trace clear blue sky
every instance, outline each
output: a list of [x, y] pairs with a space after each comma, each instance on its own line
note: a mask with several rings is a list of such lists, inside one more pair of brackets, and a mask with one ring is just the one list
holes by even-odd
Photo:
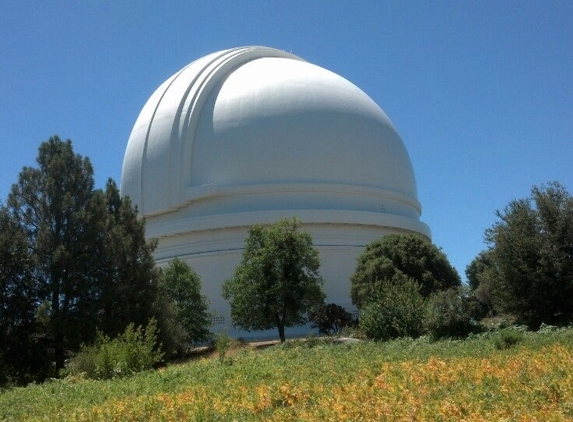
[[286, 50], [342, 75], [368, 93], [390, 117], [400, 133], [414, 164], [423, 211], [422, 218], [432, 229], [434, 242], [446, 253], [463, 278], [466, 265], [484, 248], [483, 231], [495, 222], [495, 210], [504, 208], [510, 200], [529, 196], [531, 186], [558, 180], [573, 194], [573, 2], [569, 1], [419, 1], [226, 1], [48, 1], [0, 0], [0, 198], [4, 202], [23, 165], [34, 165], [39, 144], [55, 134], [73, 141], [75, 151], [93, 160], [98, 188], [110, 177], [119, 182], [124, 151], [132, 127], [145, 101], [160, 83], [188, 63], [208, 53], [236, 46], [263, 45]]

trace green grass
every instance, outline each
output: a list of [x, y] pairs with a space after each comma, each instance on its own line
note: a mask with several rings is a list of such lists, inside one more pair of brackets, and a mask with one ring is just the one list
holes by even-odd
[[222, 362], [218, 359], [199, 359], [182, 364], [172, 365], [157, 371], [149, 371], [126, 378], [99, 381], [71, 378], [49, 381], [43, 384], [11, 389], [0, 392], [0, 420], [14, 421], [33, 420], [42, 421], [71, 420], [80, 413], [111, 401], [131, 400], [137, 397], [153, 396], [160, 393], [175, 394], [196, 389], [211, 391], [217, 394], [223, 390], [231, 390], [251, 385], [266, 385], [270, 386], [311, 384], [320, 385], [344, 385], [353, 381], [357, 373], [363, 373], [366, 368], [377, 368], [385, 364], [398, 365], [402, 362], [425, 362], [432, 358], [446, 359], [455, 358], [486, 358], [495, 354], [510, 354], [523, 349], [535, 351], [551, 345], [560, 344], [569, 349], [573, 348], [573, 328], [538, 333], [524, 333], [521, 341], [509, 350], [497, 350], [495, 345], [496, 333], [480, 335], [464, 340], [432, 342], [423, 338], [416, 340], [406, 339], [380, 343], [366, 341], [357, 344], [333, 345], [326, 341], [314, 341], [309, 345], [302, 342], [292, 341], [257, 351], [246, 346]]

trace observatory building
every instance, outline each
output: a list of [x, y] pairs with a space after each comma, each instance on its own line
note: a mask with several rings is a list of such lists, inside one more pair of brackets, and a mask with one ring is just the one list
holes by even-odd
[[[296, 216], [311, 235], [320, 255], [327, 303], [333, 302], [352, 311], [349, 279], [355, 268], [357, 257], [368, 243], [390, 233], [417, 232], [430, 238], [430, 230], [420, 219], [421, 211], [413, 168], [407, 151], [391, 121], [370, 97], [343, 77], [286, 52], [270, 48], [254, 46], [231, 49], [210, 54], [191, 63], [166, 80], [150, 97], [137, 119], [128, 142], [122, 169], [121, 193], [130, 197], [146, 221], [146, 237], [159, 240], [154, 258], [161, 265], [176, 257], [188, 263], [201, 277], [203, 290], [215, 315], [213, 331], [228, 327], [230, 335], [248, 338], [277, 336], [276, 331], [246, 333], [232, 328], [229, 305], [221, 296], [222, 283], [232, 275], [242, 256], [245, 238], [250, 225], [273, 223], [283, 218]], [[308, 334], [308, 327], [286, 329], [286, 335]]]

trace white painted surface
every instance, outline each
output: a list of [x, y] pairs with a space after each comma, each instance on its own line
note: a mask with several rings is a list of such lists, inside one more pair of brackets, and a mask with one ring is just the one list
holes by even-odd
[[[229, 306], [221, 297], [221, 285], [233, 272], [241, 257], [245, 234], [251, 225], [271, 223], [285, 217], [295, 216], [303, 221], [305, 229], [310, 231], [321, 254], [327, 300], [351, 309], [349, 276], [354, 270], [356, 258], [366, 244], [386, 234], [394, 232], [418, 232], [430, 237], [430, 229], [420, 221], [421, 207], [417, 198], [416, 182], [410, 159], [398, 134], [387, 116], [364, 92], [342, 77], [285, 52], [263, 47], [244, 47], [211, 54], [193, 62], [170, 78], [155, 91], [144, 107], [130, 136], [124, 160], [121, 185], [122, 194], [129, 195], [147, 220], [147, 236], [160, 240], [155, 259], [162, 265], [177, 256], [187, 261], [202, 277], [204, 293], [208, 296], [213, 311], [224, 317], [226, 322], [214, 328], [230, 327]], [[231, 335], [246, 337], [276, 336], [275, 332], [252, 334], [230, 330]], [[291, 334], [307, 334], [308, 327], [290, 330]]]

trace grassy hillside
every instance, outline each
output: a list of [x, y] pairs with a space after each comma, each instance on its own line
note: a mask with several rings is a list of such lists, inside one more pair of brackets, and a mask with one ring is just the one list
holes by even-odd
[[185, 420], [200, 421], [265, 420], [292, 421], [420, 420], [483, 421], [506, 420], [573, 420], [573, 329], [526, 334], [519, 344], [499, 351], [494, 344], [494, 334], [465, 340], [430, 343], [426, 340], [402, 340], [383, 343], [362, 342], [358, 344], [334, 345], [319, 341], [306, 343], [289, 342], [256, 352], [247, 347], [222, 363], [217, 359], [203, 359], [144, 373], [123, 380], [95, 381], [69, 378], [7, 391], [0, 393], [0, 420], [29, 421], [174, 421]]

